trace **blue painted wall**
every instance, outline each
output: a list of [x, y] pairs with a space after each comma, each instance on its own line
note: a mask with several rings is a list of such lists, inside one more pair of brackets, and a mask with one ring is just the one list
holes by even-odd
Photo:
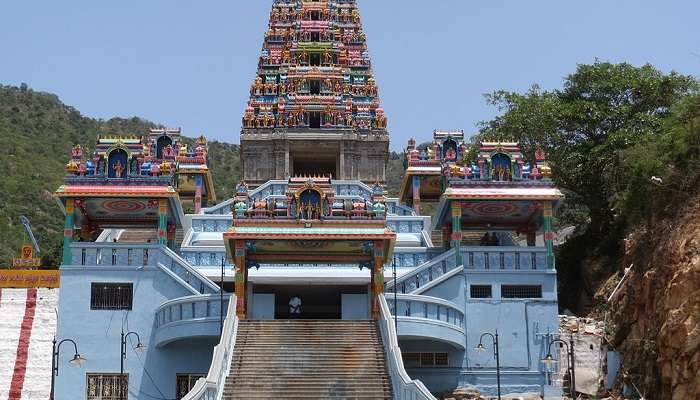
[[[161, 348], [154, 346], [154, 314], [158, 306], [167, 300], [191, 294], [169, 276], [155, 267], [146, 267], [140, 270], [136, 267], [84, 267], [62, 266], [61, 271], [61, 293], [59, 304], [58, 339], [71, 338], [78, 343], [79, 351], [88, 361], [81, 369], [71, 368], [66, 362], [72, 357], [72, 349], [65, 345], [62, 349], [60, 373], [56, 381], [56, 400], [70, 400], [84, 398], [86, 389], [86, 373], [118, 373], [120, 365], [120, 334], [123, 320], [124, 331], [137, 331], [142, 341], [148, 348], [145, 353], [137, 354], [132, 349], [136, 344], [136, 338], [132, 335], [128, 344], [125, 372], [129, 374], [130, 399], [175, 398], [176, 373], [207, 373], [214, 348], [219, 338], [193, 339], [172, 343]], [[132, 311], [106, 311], [90, 309], [91, 282], [132, 282], [134, 287], [133, 307]]]

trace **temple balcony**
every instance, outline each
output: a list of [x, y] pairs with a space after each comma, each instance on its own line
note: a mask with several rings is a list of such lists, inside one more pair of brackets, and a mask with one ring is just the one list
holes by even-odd
[[210, 337], [219, 337], [221, 331], [222, 311], [224, 316], [229, 305], [230, 297], [229, 293], [224, 295], [222, 305], [222, 299], [219, 294], [189, 296], [175, 299], [163, 303], [155, 312], [155, 346], [160, 347], [179, 340]]
[[396, 300], [392, 293], [386, 293], [385, 296], [392, 315], [397, 315], [398, 333], [399, 339], [428, 339], [447, 343], [459, 349], [465, 349], [465, 322], [464, 313], [457, 304], [443, 299], [429, 296], [401, 294], [396, 294]]
[[[420, 294], [455, 275], [462, 273], [514, 273], [518, 274], [547, 273], [555, 274], [555, 270], [548, 270], [546, 261], [547, 251], [546, 247], [505, 246], [470, 246], [461, 248], [462, 263], [458, 265], [455, 250], [453, 249], [433, 257], [428, 252], [423, 263], [398, 277], [396, 281], [397, 293]], [[387, 292], [393, 291], [395, 285], [392, 280], [386, 283]]]
[[219, 289], [212, 281], [203, 275], [173, 251], [162, 245], [154, 244], [139, 244], [104, 242], [80, 242], [70, 244], [71, 262], [62, 264], [61, 269], [81, 268], [98, 269], [126, 269], [124, 270], [150, 268], [159, 269], [193, 295], [210, 294], [217, 293]]

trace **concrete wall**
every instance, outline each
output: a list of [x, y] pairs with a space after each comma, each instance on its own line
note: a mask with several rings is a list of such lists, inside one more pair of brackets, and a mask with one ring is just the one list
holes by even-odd
[[412, 366], [405, 364], [406, 369], [412, 379], [420, 379], [432, 393], [439, 393], [451, 391], [458, 387], [460, 373], [464, 357], [464, 351], [444, 343], [426, 340], [400, 340], [399, 343], [402, 353], [418, 353], [422, 352], [441, 353], [448, 353], [449, 366], [436, 366], [422, 367]]
[[[49, 398], [50, 386], [51, 356], [52, 341], [56, 326], [56, 318], [55, 309], [58, 303], [59, 289], [42, 289], [36, 289], [36, 302], [33, 310], [27, 309], [29, 289], [0, 289], [0, 399], [20, 400], [45, 399]], [[9, 393], [12, 387], [17, 390], [10, 397]], [[31, 321], [22, 329], [23, 321], [29, 322], [30, 317]]]
[[[176, 373], [207, 373], [213, 349], [219, 338], [194, 339], [172, 343], [157, 349], [154, 344], [154, 317], [157, 307], [165, 301], [191, 294], [166, 274], [154, 267], [139, 268], [135, 267], [64, 267], [62, 271], [61, 299], [59, 303], [59, 314], [58, 333], [59, 339], [70, 338], [78, 342], [79, 352], [89, 361], [80, 369], [69, 367], [67, 362], [73, 354], [67, 346], [61, 350], [61, 372], [56, 383], [56, 400], [67, 400], [84, 398], [86, 389], [86, 373], [118, 373], [120, 366], [120, 330], [137, 332], [148, 349], [145, 353], [138, 354], [132, 350], [137, 343], [134, 335], [129, 338], [125, 371], [129, 376], [130, 399], [175, 398]], [[133, 307], [131, 311], [90, 310], [91, 282], [107, 282], [134, 283]]]
[[[464, 340], [466, 351], [461, 352], [462, 358], [456, 358], [450, 353], [450, 368], [410, 368], [411, 377], [421, 379], [431, 391], [441, 392], [458, 380], [460, 386], [476, 385], [485, 393], [495, 393], [496, 378], [492, 339], [485, 337], [483, 341], [486, 351], [479, 353], [475, 349], [483, 332], [499, 333], [503, 393], [539, 392], [541, 386], [545, 381], [544, 367], [540, 361], [546, 354], [547, 333], [558, 333], [558, 312], [555, 271], [500, 271], [466, 270], [468, 271], [451, 277], [419, 294], [448, 300], [457, 304], [465, 310], [466, 334]], [[501, 299], [501, 285], [542, 285], [542, 299]], [[407, 340], [405, 336], [400, 343], [403, 352], [432, 351], [436, 346], [452, 347], [446, 344], [428, 340]], [[469, 288], [470, 284], [487, 284], [492, 286], [492, 297], [488, 299], [470, 299]], [[400, 339], [403, 332], [399, 329]]]

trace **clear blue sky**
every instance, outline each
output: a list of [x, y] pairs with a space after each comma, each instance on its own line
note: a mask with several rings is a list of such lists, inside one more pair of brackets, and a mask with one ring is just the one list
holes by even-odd
[[[459, 128], [473, 134], [479, 121], [491, 118], [497, 111], [485, 104], [482, 94], [499, 89], [522, 91], [535, 82], [546, 88], [560, 87], [563, 76], [573, 71], [577, 63], [589, 63], [595, 60], [626, 61], [637, 65], [649, 62], [663, 70], [696, 75], [700, 67], [700, 1], [694, 0], [509, 0], [358, 0], [383, 102], [389, 118], [393, 149], [402, 149], [408, 137], [427, 139], [434, 128]], [[36, 90], [53, 92], [88, 116], [104, 118], [138, 116], [174, 127], [181, 126], [190, 137], [201, 133], [224, 141], [238, 142], [241, 119], [267, 23], [271, 0], [216, 0], [209, 1], [147, 0], [96, 1], [92, 0], [0, 0], [0, 83], [17, 85], [24, 81]]]

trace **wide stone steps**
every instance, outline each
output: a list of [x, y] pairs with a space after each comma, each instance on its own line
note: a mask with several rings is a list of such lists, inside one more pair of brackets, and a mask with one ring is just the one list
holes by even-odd
[[392, 399], [391, 382], [387, 372], [385, 356], [376, 325], [373, 321], [335, 321], [288, 320], [284, 321], [240, 321], [232, 360], [231, 371], [224, 388], [224, 399]]

